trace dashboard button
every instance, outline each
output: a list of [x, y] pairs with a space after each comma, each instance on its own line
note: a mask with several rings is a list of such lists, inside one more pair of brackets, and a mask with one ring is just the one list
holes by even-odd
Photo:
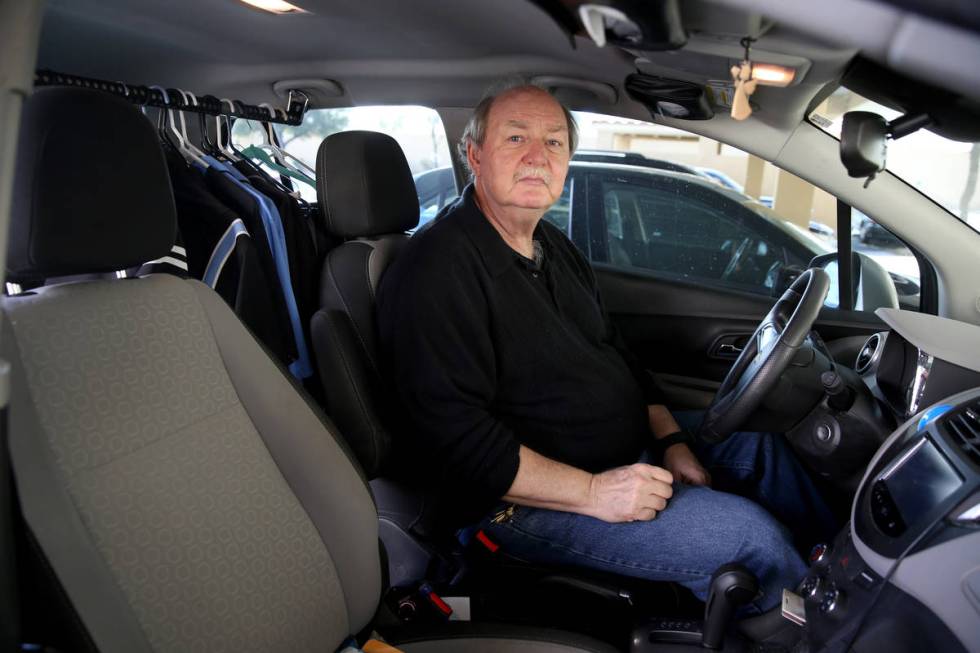
[[809, 561], [811, 565], [821, 565], [827, 562], [831, 550], [830, 546], [824, 543], [821, 543], [814, 546], [811, 550], [809, 556]]
[[822, 579], [818, 576], [808, 576], [803, 582], [800, 587], [800, 594], [805, 598], [815, 598], [821, 589], [822, 583]]
[[842, 606], [844, 599], [843, 591], [839, 590], [832, 582], [825, 591], [819, 607], [821, 612], [828, 615], [839, 614], [842, 610]]

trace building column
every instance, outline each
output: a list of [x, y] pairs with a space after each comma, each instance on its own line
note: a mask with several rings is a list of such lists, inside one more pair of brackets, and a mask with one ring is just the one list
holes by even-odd
[[777, 176], [777, 184], [773, 209], [782, 217], [805, 228], [808, 228], [811, 217], [813, 203], [814, 187], [807, 182], [779, 168]]
[[747, 167], [745, 177], [744, 191], [746, 195], [758, 199], [762, 193], [762, 187], [765, 169], [765, 161], [757, 156], [749, 154], [747, 161]]

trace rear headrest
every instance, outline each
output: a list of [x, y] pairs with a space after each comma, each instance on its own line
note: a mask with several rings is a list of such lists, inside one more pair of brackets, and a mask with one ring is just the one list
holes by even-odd
[[118, 270], [142, 264], [165, 255], [173, 244], [176, 231], [176, 211], [164, 156], [153, 125], [127, 100], [89, 89], [52, 87], [38, 89], [24, 103], [15, 169], [7, 270], [12, 279], [35, 276], [48, 277]]
[[347, 131], [328, 136], [320, 145], [316, 160], [318, 198], [328, 232], [340, 238], [354, 238], [404, 232], [417, 226], [419, 219], [419, 203], [413, 178], [404, 154], [396, 141], [385, 134], [367, 131]]

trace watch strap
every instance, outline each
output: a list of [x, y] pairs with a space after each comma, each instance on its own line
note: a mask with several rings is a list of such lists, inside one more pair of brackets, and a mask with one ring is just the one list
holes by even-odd
[[665, 451], [670, 447], [676, 444], [685, 444], [690, 446], [694, 444], [694, 437], [687, 431], [683, 429], [678, 431], [657, 439], [657, 444], [661, 451]]

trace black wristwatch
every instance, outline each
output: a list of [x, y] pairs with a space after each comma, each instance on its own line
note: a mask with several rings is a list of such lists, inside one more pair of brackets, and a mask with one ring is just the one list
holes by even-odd
[[661, 452], [666, 452], [667, 449], [673, 445], [682, 443], [690, 446], [694, 444], [694, 438], [691, 433], [683, 429], [658, 439], [655, 441], [659, 447]]

